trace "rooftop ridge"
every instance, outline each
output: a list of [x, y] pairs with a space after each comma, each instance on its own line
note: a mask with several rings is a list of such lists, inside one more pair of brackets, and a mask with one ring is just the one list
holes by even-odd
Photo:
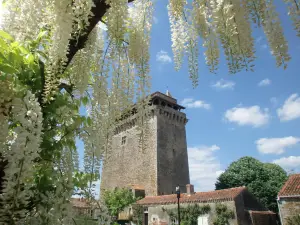
[[293, 174], [289, 176], [289, 177], [281, 189], [278, 194], [278, 197], [283, 197], [296, 196], [300, 196], [300, 174]]
[[[206, 202], [222, 200], [233, 200], [240, 194], [245, 190], [247, 190], [248, 189], [244, 186], [240, 187], [238, 187], [219, 190], [210, 191], [204, 192], [196, 192], [194, 193], [195, 194], [189, 195], [185, 193], [181, 194], [180, 202], [183, 203], [202, 202]], [[171, 194], [169, 195], [152, 196], [148, 196], [138, 201], [137, 200], [137, 204], [144, 205], [168, 204], [172, 204], [176, 203], [177, 199], [177, 195], [175, 194]]]

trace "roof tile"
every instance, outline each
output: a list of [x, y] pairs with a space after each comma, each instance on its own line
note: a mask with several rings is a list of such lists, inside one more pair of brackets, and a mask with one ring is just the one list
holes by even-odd
[[[238, 188], [233, 188], [221, 190], [206, 192], [197, 192], [193, 194], [190, 195], [186, 194], [181, 194], [180, 198], [180, 202], [183, 203], [205, 202], [223, 201], [227, 201], [234, 200], [234, 198], [240, 194], [240, 193], [246, 189], [246, 187], [236, 187]], [[144, 198], [138, 201], [137, 204], [144, 205], [154, 205], [169, 204], [173, 204], [177, 203], [177, 197], [176, 193], [171, 195], [151, 196], [147, 196]]]
[[71, 201], [72, 206], [76, 208], [88, 208], [90, 207], [86, 199], [82, 198], [72, 198]]
[[300, 174], [292, 174], [294, 175], [290, 175], [288, 179], [278, 194], [278, 197], [284, 197], [295, 196], [299, 196], [300, 198]]
[[250, 217], [253, 225], [272, 225], [276, 224], [276, 214], [274, 212], [268, 211], [249, 211]]

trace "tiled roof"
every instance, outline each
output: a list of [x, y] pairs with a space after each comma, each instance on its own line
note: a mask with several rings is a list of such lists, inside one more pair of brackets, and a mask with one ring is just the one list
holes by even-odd
[[71, 201], [73, 207], [78, 208], [88, 208], [90, 207], [87, 202], [86, 199], [82, 198], [72, 198]]
[[[233, 188], [221, 190], [206, 192], [197, 192], [193, 194], [189, 195], [185, 194], [181, 194], [180, 198], [180, 202], [183, 203], [204, 202], [226, 201], [234, 200], [235, 196], [236, 197], [247, 188], [245, 187], [236, 187], [238, 188]], [[169, 204], [173, 204], [177, 203], [177, 197], [176, 193], [171, 195], [151, 196], [147, 196], [144, 198], [138, 201], [137, 204], [144, 205], [158, 205]]]
[[278, 194], [278, 197], [284, 197], [295, 196], [299, 196], [300, 198], [300, 174], [292, 174], [294, 175], [290, 175], [290, 176]]
[[137, 190], [145, 190], [145, 187], [141, 185], [129, 185], [132, 189]]
[[253, 225], [271, 225], [276, 224], [276, 214], [274, 212], [268, 211], [249, 211], [250, 217]]

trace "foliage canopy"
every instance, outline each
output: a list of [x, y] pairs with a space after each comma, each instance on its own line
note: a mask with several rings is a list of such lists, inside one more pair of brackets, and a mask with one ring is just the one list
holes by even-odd
[[118, 214], [128, 206], [129, 206], [137, 201], [138, 199], [135, 198], [131, 190], [124, 188], [115, 188], [114, 190], [108, 191], [110, 190], [105, 191], [105, 192], [103, 196], [105, 205], [106, 205], [109, 212], [111, 216], [118, 216]]
[[217, 179], [216, 185], [216, 190], [242, 186], [246, 186], [253, 195], [265, 206], [269, 209], [277, 212], [278, 210], [276, 200], [277, 195], [282, 186], [287, 179], [287, 175], [285, 171], [278, 165], [270, 163], [263, 163], [256, 159], [251, 157], [243, 157], [238, 160], [230, 164], [230, 165]]

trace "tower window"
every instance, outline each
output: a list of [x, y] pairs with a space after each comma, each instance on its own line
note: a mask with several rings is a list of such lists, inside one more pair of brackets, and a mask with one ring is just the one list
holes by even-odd
[[123, 136], [121, 141], [121, 145], [125, 145], [126, 143], [126, 136]]

